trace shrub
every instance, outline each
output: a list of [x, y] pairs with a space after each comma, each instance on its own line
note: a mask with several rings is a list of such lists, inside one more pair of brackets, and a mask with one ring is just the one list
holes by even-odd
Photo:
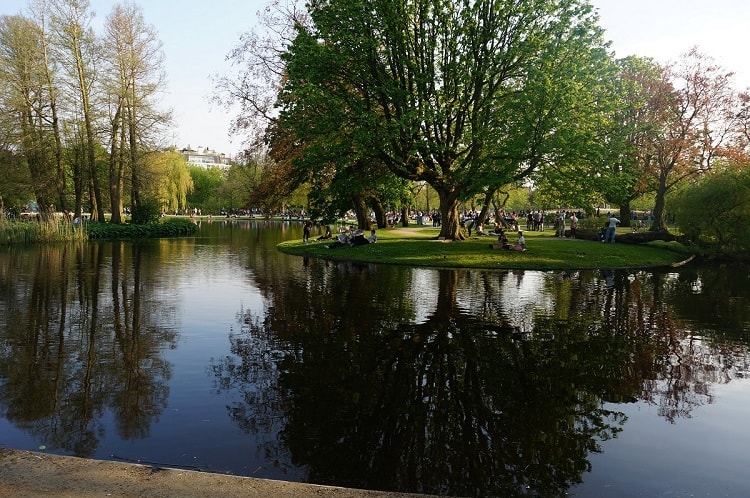
[[159, 221], [146, 224], [116, 224], [92, 222], [87, 224], [89, 238], [94, 239], [114, 239], [153, 238], [177, 236], [191, 235], [197, 231], [197, 225], [187, 220], [172, 219], [161, 223]]
[[154, 200], [146, 200], [148, 201], [143, 201], [138, 205], [133, 207], [131, 218], [131, 223], [133, 224], [140, 225], [157, 222], [160, 217], [160, 211], [159, 204]]
[[717, 246], [720, 250], [739, 251], [750, 250], [750, 228], [747, 223], [750, 212], [750, 171], [724, 171], [707, 175], [699, 181], [684, 188], [675, 195], [670, 204], [677, 220], [677, 225], [681, 232], [693, 242]]

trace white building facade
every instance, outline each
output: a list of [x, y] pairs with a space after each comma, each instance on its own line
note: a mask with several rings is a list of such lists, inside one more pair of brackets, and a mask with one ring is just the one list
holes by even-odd
[[228, 170], [231, 165], [231, 158], [223, 153], [219, 153], [212, 149], [199, 147], [196, 151], [189, 146], [180, 150], [180, 152], [183, 156], [188, 164], [206, 169], [214, 168], [215, 167], [224, 170]]

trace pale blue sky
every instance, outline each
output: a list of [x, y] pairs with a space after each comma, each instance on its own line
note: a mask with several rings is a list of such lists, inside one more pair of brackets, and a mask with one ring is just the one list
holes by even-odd
[[[173, 135], [167, 138], [178, 146], [207, 147], [232, 155], [241, 149], [242, 137], [228, 137], [230, 114], [208, 102], [214, 88], [209, 75], [223, 74], [229, 69], [224, 57], [237, 42], [239, 35], [255, 26], [258, 11], [268, 4], [268, 0], [135, 0], [142, 8], [147, 22], [155, 27], [162, 42], [166, 60], [167, 84], [164, 97], [164, 107], [173, 109], [175, 120]], [[606, 30], [606, 38], [613, 41], [613, 49], [618, 57], [634, 54], [652, 57], [661, 62], [675, 59], [695, 44], [702, 52], [715, 58], [726, 68], [737, 72], [736, 86], [740, 88], [750, 87], [750, 58], [746, 55], [750, 42], [750, 1], [744, 0], [609, 0], [591, 0], [592, 5], [600, 10], [601, 24]], [[90, 0], [98, 22], [102, 22], [118, 0]], [[15, 14], [25, 9], [28, 0], [0, 0], [0, 14]]]
[[747, 51], [750, 46], [750, 1], [744, 0], [623, 0], [591, 0], [592, 5], [600, 11], [600, 25], [606, 29], [606, 38], [613, 41], [612, 47], [618, 58], [630, 55], [650, 56], [661, 62], [674, 60], [695, 45], [701, 52], [714, 58], [726, 69], [736, 72], [735, 86], [742, 89], [750, 87], [750, 58]]
[[[173, 110], [175, 126], [167, 140], [178, 146], [206, 147], [234, 156], [241, 148], [242, 137], [228, 137], [230, 118], [227, 111], [210, 103], [209, 99], [213, 93], [213, 84], [209, 76], [227, 72], [229, 66], [225, 59], [230, 50], [238, 43], [239, 35], [247, 31], [256, 24], [258, 11], [268, 5], [268, 0], [134, 0], [142, 8], [145, 21], [155, 28], [162, 43], [166, 62], [167, 87], [164, 94], [164, 108]], [[90, 0], [91, 9], [96, 13], [95, 21], [101, 25], [119, 0]], [[29, 2], [25, 0], [0, 0], [0, 14], [15, 14], [25, 10]]]

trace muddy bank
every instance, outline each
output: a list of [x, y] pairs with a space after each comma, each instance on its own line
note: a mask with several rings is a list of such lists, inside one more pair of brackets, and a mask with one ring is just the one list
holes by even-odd
[[381, 492], [287, 482], [147, 466], [134, 464], [67, 457], [34, 452], [0, 448], [0, 496], [25, 497], [98, 497], [106, 496], [191, 497], [217, 496], [230, 497], [293, 497], [312, 496], [326, 498], [378, 498], [417, 497], [426, 495]]

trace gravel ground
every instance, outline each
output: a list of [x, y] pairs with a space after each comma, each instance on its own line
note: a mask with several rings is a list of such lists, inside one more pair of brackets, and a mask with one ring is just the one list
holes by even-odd
[[165, 468], [155, 468], [148, 466], [53, 455], [49, 454], [0, 448], [0, 497], [101, 497], [105, 496], [146, 497], [152, 498], [178, 496], [182, 498], [211, 496], [274, 497], [369, 498], [412, 498], [426, 495], [381, 492], [287, 482]]

